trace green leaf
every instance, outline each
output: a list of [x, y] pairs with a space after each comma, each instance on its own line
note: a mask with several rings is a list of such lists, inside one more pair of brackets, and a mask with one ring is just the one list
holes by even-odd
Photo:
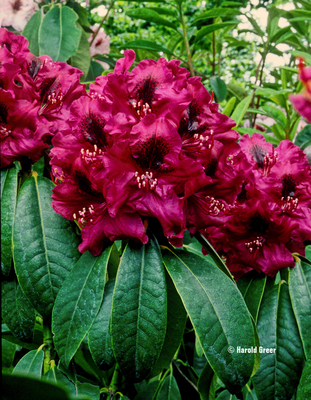
[[299, 146], [301, 149], [305, 149], [310, 143], [311, 137], [311, 124], [308, 124], [298, 133], [295, 139], [295, 145]]
[[44, 354], [43, 350], [40, 348], [36, 349], [38, 350], [32, 350], [27, 353], [20, 359], [13, 371], [13, 374], [33, 375], [34, 376], [41, 377], [43, 364]]
[[16, 344], [26, 349], [31, 350], [37, 349], [39, 346], [38, 344], [34, 343], [30, 343], [24, 342], [15, 337], [11, 332], [2, 332], [1, 335], [3, 340], [5, 340], [11, 343]]
[[115, 363], [115, 360], [111, 343], [110, 324], [112, 304], [112, 298], [114, 289], [115, 279], [111, 279], [106, 283], [104, 291], [104, 297], [99, 311], [88, 334], [88, 341], [89, 349], [95, 362], [101, 369], [106, 370], [110, 369]]
[[61, 360], [67, 368], [70, 361], [76, 352], [83, 339], [89, 330], [99, 310], [102, 300], [103, 295], [108, 261], [111, 250], [111, 246], [104, 250], [100, 256], [96, 257], [92, 256], [89, 252], [83, 254], [68, 275], [57, 296], [53, 310], [52, 319], [52, 330], [54, 334], [54, 343]]
[[286, 33], [291, 30], [291, 28], [290, 26], [286, 26], [286, 27], [279, 29], [277, 31], [271, 38], [271, 43], [274, 43], [278, 41], [278, 39], [279, 39]]
[[7, 325], [11, 332], [19, 339], [26, 342], [32, 342], [36, 315], [34, 309], [22, 291], [19, 285], [14, 281], [1, 281], [2, 291], [2, 316], [3, 320]]
[[306, 358], [311, 357], [311, 339], [310, 335], [311, 317], [311, 265], [308, 263], [301, 260], [297, 260], [294, 268], [290, 269], [289, 276], [289, 291], [294, 312], [298, 326]]
[[261, 29], [255, 19], [249, 15], [246, 15], [247, 18], [252, 25], [254, 29], [254, 33], [255, 33], [262, 38], [266, 35], [265, 34]]
[[142, 400], [153, 399], [158, 387], [160, 382], [156, 380], [154, 381], [149, 381], [147, 385], [143, 386], [140, 390], [140, 388], [137, 389], [138, 391], [137, 395], [135, 396], [134, 400]]
[[235, 351], [238, 347], [253, 348], [255, 344], [255, 335], [251, 318], [241, 294], [232, 280], [214, 265], [189, 252], [165, 249], [163, 253], [163, 261], [184, 304], [208, 361], [215, 372], [231, 392], [240, 391], [249, 379], [253, 370], [255, 359], [255, 355], [251, 353], [241, 354]]
[[[278, 398], [287, 399], [291, 399], [295, 391], [298, 384], [304, 359], [302, 346], [294, 314], [291, 305], [288, 288], [284, 281], [280, 281], [279, 285], [274, 285], [274, 279], [267, 281], [267, 283], [258, 317], [257, 328], [260, 340], [261, 363], [257, 372], [253, 377], [254, 388], [259, 400], [273, 400]], [[267, 348], [270, 352], [265, 352]]]
[[176, 31], [176, 27], [175, 24], [168, 20], [162, 17], [155, 11], [151, 9], [145, 8], [138, 8], [136, 9], [130, 10], [125, 13], [128, 16], [132, 18], [142, 19], [148, 22], [151, 22], [160, 25], [166, 26], [172, 28]]
[[34, 171], [40, 176], [42, 176], [44, 172], [44, 166], [45, 168], [44, 161], [44, 157], [41, 157], [39, 160], [32, 165], [32, 171]]
[[35, 172], [32, 177], [26, 180], [20, 191], [17, 201], [13, 240], [13, 253], [15, 268], [19, 283], [23, 291], [34, 307], [43, 317], [49, 318], [57, 294], [67, 275], [80, 255], [78, 248], [79, 240], [72, 227], [71, 223], [56, 213], [51, 206], [51, 194], [54, 186], [52, 182], [44, 177], [37, 177]]
[[222, 112], [222, 114], [229, 116], [230, 116], [234, 108], [237, 98], [235, 97], [231, 97], [229, 101], [227, 103], [225, 107]]
[[173, 55], [173, 52], [166, 48], [154, 42], [146, 40], [133, 40], [135, 41], [128, 42], [121, 46], [120, 49], [142, 49], [151, 51], [162, 52], [168, 54]]
[[217, 398], [215, 397], [216, 381], [216, 375], [215, 375], [213, 370], [209, 364], [207, 362], [199, 377], [198, 383], [197, 385], [200, 395], [200, 399], [203, 400], [211, 400]]
[[81, 36], [78, 48], [76, 54], [72, 56], [70, 60], [70, 64], [74, 67], [79, 69], [83, 71], [83, 76], [81, 77], [81, 81], [85, 80], [89, 70], [91, 60], [90, 51], [90, 47], [87, 36], [85, 32], [79, 24], [77, 24], [78, 29], [82, 30], [81, 31]]
[[277, 122], [285, 129], [286, 129], [286, 117], [282, 111], [282, 110], [271, 105], [265, 105], [261, 107], [267, 114]]
[[239, 23], [236, 21], [228, 21], [226, 22], [218, 23], [205, 26], [198, 31], [195, 38], [195, 42], [199, 41], [202, 38], [210, 33], [217, 31], [217, 30], [227, 28], [227, 27], [236, 25]]
[[173, 375], [169, 374], [164, 380], [161, 386], [157, 395], [156, 400], [181, 400], [181, 396], [176, 380]]
[[17, 196], [18, 172], [16, 168], [12, 166], [12, 168], [1, 170], [1, 270], [4, 275], [8, 275], [11, 269], [12, 259], [13, 224], [15, 215]]
[[12, 366], [14, 359], [16, 351], [16, 344], [11, 343], [3, 339], [2, 340], [2, 346], [1, 351], [2, 355], [2, 371], [4, 367], [5, 368], [9, 368]]
[[87, 395], [93, 400], [100, 400], [100, 390], [99, 386], [96, 386], [90, 383], [86, 382], [81, 382], [77, 381], [77, 386], [78, 394], [81, 395]]
[[167, 301], [165, 275], [161, 257], [161, 253], [156, 240], [150, 238], [148, 243], [144, 245], [133, 243], [128, 243], [122, 256], [116, 280], [113, 298], [111, 326], [112, 343], [116, 359], [123, 375], [135, 382], [140, 381], [146, 377], [154, 365], [160, 354], [165, 338], [167, 315]]
[[231, 117], [236, 123], [236, 126], [239, 126], [242, 121], [245, 114], [252, 100], [253, 96], [254, 95], [249, 95], [240, 102], [235, 109], [232, 114]]
[[65, 62], [72, 56], [76, 54], [80, 42], [81, 32], [76, 26], [76, 21], [78, 20], [78, 16], [71, 8], [58, 4], [50, 9], [44, 17], [39, 33], [39, 51], [40, 55], [48, 55], [55, 61], [60, 61]]
[[210, 78], [210, 84], [216, 96], [218, 101], [221, 102], [226, 98], [228, 92], [226, 84], [223, 80], [218, 77], [213, 76], [213, 77]]
[[168, 273], [165, 270], [167, 289], [167, 327], [163, 346], [158, 359], [151, 372], [149, 377], [158, 376], [163, 370], [172, 360], [182, 340], [187, 320], [187, 314], [182, 302]]
[[278, 124], [272, 124], [274, 125], [270, 126], [271, 131], [273, 132], [277, 139], [279, 139], [281, 141], [285, 139], [285, 133], [282, 127]]
[[311, 397], [311, 358], [305, 363], [301, 378], [297, 389], [296, 400], [303, 400], [310, 399]]
[[199, 233], [196, 233], [195, 236], [198, 241], [205, 249], [211, 257], [217, 267], [223, 272], [230, 278], [234, 281], [234, 278], [221, 258], [215, 250], [204, 236]]
[[229, 16], [234, 15], [238, 15], [242, 13], [237, 9], [229, 8], [214, 8], [212, 9], [207, 11], [202, 13], [202, 14], [195, 18], [191, 25], [193, 25], [202, 20], [206, 20], [211, 18]]
[[55, 384], [51, 382], [22, 375], [6, 375], [4, 374], [2, 378], [2, 392], [1, 392], [3, 400], [21, 399], [26, 400], [92, 400], [92, 398], [86, 395], [81, 396], [76, 395], [72, 397], [63, 386]]
[[70, 380], [65, 374], [61, 372], [59, 368], [58, 368], [54, 365], [52, 365], [50, 369], [46, 374], [42, 376], [42, 379], [46, 380], [46, 381], [54, 383], [57, 385], [61, 386], [65, 386], [72, 394], [76, 394], [77, 390], [75, 383]]
[[257, 320], [259, 311], [264, 291], [266, 283], [266, 278], [259, 277], [257, 273], [250, 272], [241, 277], [238, 281], [237, 285], [243, 296], [246, 304], [256, 324]]
[[42, 9], [41, 9], [31, 16], [24, 28], [22, 32], [22, 34], [29, 42], [29, 47], [28, 47], [30, 51], [33, 55], [38, 56], [40, 55], [39, 46], [39, 32], [41, 27], [42, 21]]

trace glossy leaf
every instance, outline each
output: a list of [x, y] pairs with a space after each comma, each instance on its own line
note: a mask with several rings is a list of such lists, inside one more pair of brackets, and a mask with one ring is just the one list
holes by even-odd
[[38, 56], [40, 55], [39, 44], [39, 32], [41, 27], [42, 21], [42, 10], [38, 10], [35, 14], [32, 15], [30, 19], [29, 19], [22, 32], [22, 34], [29, 42], [29, 47], [28, 47], [30, 51], [33, 55]]
[[168, 273], [166, 271], [167, 299], [167, 326], [164, 343], [159, 357], [150, 374], [150, 377], [156, 376], [162, 372], [172, 360], [181, 342], [186, 324], [187, 318], [187, 314], [182, 302]]
[[226, 98], [228, 92], [226, 84], [223, 80], [218, 77], [213, 76], [213, 77], [210, 78], [210, 84], [212, 88], [212, 89], [216, 96], [218, 101], [221, 102]]
[[89, 252], [83, 254], [68, 275], [57, 296], [53, 310], [52, 319], [52, 330], [54, 334], [54, 343], [59, 356], [64, 365], [68, 367], [70, 361], [76, 352], [83, 339], [89, 330], [99, 310], [102, 301], [103, 295], [108, 261], [111, 250], [111, 246], [104, 250], [100, 256], [96, 257], [92, 256]]
[[32, 342], [36, 315], [34, 309], [22, 291], [19, 285], [14, 281], [2, 281], [2, 316], [3, 320], [7, 325], [11, 332], [21, 341]]
[[58, 4], [49, 10], [46, 14], [42, 22], [39, 32], [39, 51], [40, 55], [48, 55], [55, 61], [67, 61], [72, 56], [76, 54], [79, 44], [82, 31], [76, 27], [76, 21], [78, 20], [78, 16], [71, 8]]
[[195, 42], [199, 41], [200, 39], [209, 34], [218, 30], [226, 28], [237, 25], [238, 22], [236, 21], [228, 21], [226, 22], [218, 23], [205, 26], [198, 31], [195, 38]]
[[205, 249], [214, 262], [216, 266], [230, 278], [234, 281], [234, 279], [224, 262], [215, 250], [204, 236], [198, 233], [194, 235], [198, 241]]
[[34, 307], [43, 317], [49, 318], [56, 296], [66, 277], [80, 255], [78, 248], [79, 240], [74, 231], [70, 222], [55, 212], [51, 206], [51, 194], [54, 186], [51, 181], [43, 177], [37, 177], [35, 172], [32, 177], [26, 180], [21, 189], [18, 197], [14, 227], [13, 244], [14, 244], [13, 253], [15, 268], [19, 283], [23, 291]]
[[84, 75], [82, 77], [81, 81], [85, 80], [89, 70], [91, 60], [90, 51], [90, 45], [88, 41], [88, 38], [85, 32], [82, 27], [78, 24], [77, 25], [78, 29], [81, 30], [81, 36], [79, 44], [75, 55], [73, 55], [70, 59], [70, 64], [74, 67], [79, 69], [83, 71]]
[[41, 377], [42, 373], [44, 354], [43, 350], [40, 348], [36, 350], [32, 350], [25, 354], [19, 361], [15, 367], [13, 371], [13, 374], [17, 374], [30, 375], [34, 376]]
[[12, 260], [13, 223], [14, 221], [17, 197], [18, 173], [17, 169], [14, 166], [11, 168], [1, 170], [1, 270], [4, 275], [8, 275], [10, 273]]
[[146, 246], [130, 242], [124, 250], [118, 271], [113, 298], [111, 326], [112, 344], [117, 362], [123, 374], [134, 382], [140, 381], [146, 377], [154, 365], [160, 354], [165, 338], [167, 315], [167, 301], [165, 275], [159, 247], [155, 239], [150, 239]]
[[132, 18], [142, 19], [148, 22], [152, 22], [158, 25], [161, 25], [166, 26], [172, 28], [176, 31], [176, 27], [175, 24], [168, 20], [162, 17], [155, 11], [151, 9], [145, 8], [139, 8], [131, 10], [130, 10], [126, 12], [126, 15]]
[[164, 380], [160, 388], [156, 397], [156, 400], [181, 400], [181, 396], [176, 380], [173, 375], [169, 374]]
[[259, 311], [264, 291], [266, 283], [266, 277], [264, 278], [257, 275], [259, 274], [249, 273], [243, 276], [238, 280], [237, 285], [243, 296], [246, 304], [256, 324], [257, 320]]
[[2, 372], [4, 368], [9, 368], [12, 366], [14, 358], [16, 351], [16, 344], [11, 343], [3, 339], [2, 340], [1, 356], [2, 360]]
[[303, 400], [310, 399], [311, 397], [311, 358], [306, 361], [306, 362], [303, 369], [301, 378], [297, 389], [296, 400]]
[[238, 346], [252, 348], [255, 344], [254, 330], [250, 316], [243, 299], [234, 282], [214, 265], [193, 254], [182, 251], [171, 251], [167, 249], [163, 253], [163, 261], [174, 283], [187, 311], [205, 354], [206, 358], [217, 375], [231, 391], [239, 391], [246, 383], [252, 374], [255, 358], [254, 354], [241, 354], [235, 351]]
[[215, 388], [216, 384], [215, 380], [216, 376], [213, 370], [209, 364], [207, 362], [199, 377], [198, 383], [197, 385], [200, 395], [200, 399], [203, 400], [210, 400], [215, 399]]
[[104, 297], [99, 311], [96, 317], [88, 334], [88, 341], [89, 349], [91, 353], [94, 360], [100, 368], [104, 370], [109, 369], [115, 364], [115, 360], [114, 356], [111, 342], [110, 327], [111, 311], [112, 305], [112, 299], [114, 288], [115, 280], [111, 279], [106, 283], [104, 291]]
[[[287, 399], [291, 399], [299, 382], [304, 356], [298, 329], [290, 300], [287, 284], [282, 281], [277, 285], [273, 284], [274, 280], [271, 280], [267, 283], [258, 317], [257, 328], [260, 340], [261, 362], [257, 373], [253, 376], [253, 380], [255, 391], [259, 400], [273, 400], [277, 398]], [[264, 351], [261, 349], [269, 349], [269, 352]]]
[[154, 42], [146, 40], [142, 40], [138, 39], [140, 40], [136, 40], [129, 42], [126, 43], [122, 46], [119, 48], [132, 49], [141, 49], [146, 50], [159, 52], [163, 52], [167, 54], [173, 55], [173, 52], [166, 48]]
[[294, 268], [290, 269], [289, 276], [289, 291], [292, 305], [298, 326], [306, 358], [311, 357], [311, 338], [310, 334], [311, 320], [311, 265], [308, 263], [298, 259]]
[[232, 114], [231, 117], [236, 123], [236, 126], [239, 126], [242, 121], [245, 114], [252, 100], [253, 96], [254, 95], [249, 95], [240, 102], [235, 109]]
[[156, 380], [154, 381], [149, 381], [149, 383], [141, 388], [138, 389], [138, 392], [134, 399], [135, 400], [142, 400], [153, 399], [158, 387], [160, 383], [161, 382]]
[[305, 149], [308, 145], [311, 145], [311, 124], [309, 124], [305, 126], [304, 127], [300, 132], [299, 131], [295, 139], [295, 144], [301, 148], [301, 149]]
[[9, 331], [7, 332], [2, 332], [1, 336], [2, 336], [3, 339], [9, 342], [20, 346], [26, 349], [31, 350], [37, 349], [39, 346], [39, 344], [33, 343], [24, 342], [20, 340]]

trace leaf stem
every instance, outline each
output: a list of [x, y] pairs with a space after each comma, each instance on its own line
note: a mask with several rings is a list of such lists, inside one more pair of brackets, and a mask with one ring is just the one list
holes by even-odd
[[90, 44], [90, 46], [92, 45], [101, 28], [105, 21], [106, 20], [108, 20], [108, 17], [109, 13], [113, 6], [115, 2], [116, 1], [112, 1], [109, 6], [107, 12], [104, 17], [103, 17], [101, 22], [100, 22], [98, 27], [94, 34]]
[[110, 383], [108, 391], [109, 395], [109, 400], [113, 400], [114, 398], [114, 396], [118, 389], [118, 383], [119, 379], [120, 371], [118, 364], [117, 363]]
[[52, 333], [50, 329], [47, 325], [43, 325], [43, 343], [45, 344], [44, 351], [44, 360], [43, 364], [44, 374], [45, 374], [50, 370], [51, 366], [52, 356], [53, 338]]

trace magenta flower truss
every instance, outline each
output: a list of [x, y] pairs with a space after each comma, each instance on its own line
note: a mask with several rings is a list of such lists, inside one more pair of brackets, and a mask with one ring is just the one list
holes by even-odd
[[300, 71], [299, 76], [300, 80], [304, 83], [304, 87], [303, 91], [299, 94], [294, 95], [290, 95], [289, 97], [293, 105], [300, 115], [301, 115], [311, 124], [311, 67], [304, 67], [303, 61], [300, 61], [299, 66]]
[[49, 147], [50, 139], [57, 130], [66, 128], [69, 115], [69, 106], [73, 101], [86, 93], [84, 87], [79, 81], [81, 71], [71, 67], [65, 63], [55, 63], [47, 56], [36, 57], [29, 52], [27, 40], [22, 36], [17, 36], [1, 27], [0, 32], [0, 127], [1, 153], [1, 168], [8, 166], [11, 162], [28, 157], [34, 162], [40, 158], [43, 150]]

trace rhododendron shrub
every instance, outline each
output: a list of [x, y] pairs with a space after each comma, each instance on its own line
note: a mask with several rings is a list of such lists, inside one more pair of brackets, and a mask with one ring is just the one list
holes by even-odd
[[311, 67], [305, 67], [303, 62], [301, 59], [299, 65], [300, 70], [299, 77], [302, 82], [304, 86], [303, 90], [300, 94], [290, 95], [290, 99], [293, 105], [300, 115], [301, 115], [311, 124]]
[[[26, 397], [38, 400], [36, 385], [68, 399], [81, 398], [98, 399], [181, 398], [195, 387], [193, 398], [216, 398], [216, 377], [223, 383], [223, 389], [245, 400], [250, 390], [260, 400], [291, 399], [296, 391], [304, 363], [310, 353], [310, 268], [311, 208], [311, 170], [304, 151], [287, 139], [274, 146], [258, 133], [241, 136], [236, 130], [236, 121], [223, 113], [199, 77], [191, 77], [177, 60], [149, 59], [136, 63], [134, 50], [126, 50], [112, 72], [97, 78], [88, 88], [80, 83], [81, 71], [63, 62], [55, 62], [48, 56], [34, 57], [25, 38], [0, 29], [0, 121], [1, 157], [1, 265], [5, 351], [12, 350], [17, 353], [16, 343], [24, 349], [4, 375], [4, 393], [6, 398]], [[205, 367], [185, 369], [189, 377], [180, 370], [190, 364], [188, 353]], [[261, 382], [271, 379], [270, 396]]]

